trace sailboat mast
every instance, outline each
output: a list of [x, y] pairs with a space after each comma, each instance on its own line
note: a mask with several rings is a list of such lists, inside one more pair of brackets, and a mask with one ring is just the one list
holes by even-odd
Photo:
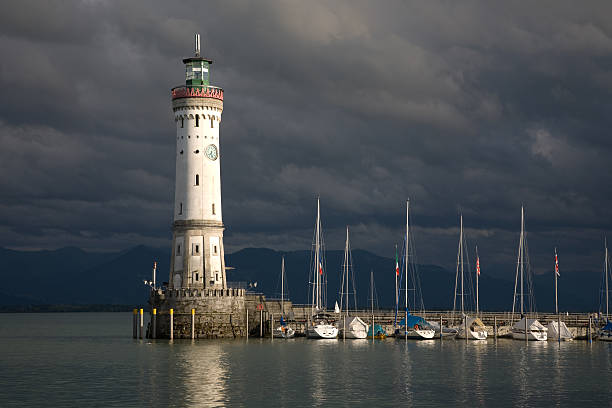
[[397, 268], [398, 270], [398, 266], [397, 261], [398, 263], [397, 256], [398, 258], [397, 249], [397, 243], [395, 246], [395, 251], [396, 263], [395, 268], [396, 266], [396, 270], [394, 274], [395, 276], [395, 287], [396, 315], [396, 322], [397, 320], [397, 310], [399, 298], [398, 293], [398, 273]]
[[477, 261], [476, 276], [476, 315], [478, 315], [479, 309], [479, 281], [480, 267], [478, 251], [477, 246], [476, 247], [476, 257]]
[[555, 246], [555, 265], [554, 269], [555, 285], [555, 313], [558, 314], [558, 288], [557, 277], [558, 279], [557, 270], [557, 264], [558, 260], [557, 256], [557, 249]]
[[461, 213], [460, 222], [460, 257], [461, 279], [461, 306], [462, 318], [464, 315], [464, 274], [463, 251], [463, 220], [462, 215]]
[[321, 271], [320, 254], [320, 205], [319, 198], [317, 198], [317, 219], [316, 224], [315, 247], [315, 259], [316, 293], [316, 306], [317, 312], [321, 307], [320, 296], [321, 292], [320, 287], [321, 282], [320, 275]]
[[411, 201], [407, 200], [406, 223], [406, 230], [405, 253], [405, 272], [406, 276], [405, 283], [405, 322], [407, 326], [408, 306], [408, 268], [409, 246], [409, 205]]
[[284, 260], [284, 256], [282, 257], [281, 270], [281, 313], [283, 317], [284, 315], [284, 279], [285, 271]]
[[372, 317], [374, 314], [374, 296], [373, 279], [373, 270], [371, 270], [371, 307]]
[[608, 282], [608, 255], [607, 238], [605, 241], [605, 287], [606, 295], [605, 293], [606, 303], [606, 320], [608, 320], [608, 297], [609, 293]]
[[523, 289], [523, 283], [524, 261], [524, 208], [522, 205], [521, 212], [521, 229], [519, 249], [520, 267], [520, 279], [521, 289], [520, 293], [521, 313], [521, 317], [523, 317], [524, 312]]
[[345, 254], [345, 269], [346, 291], [346, 301], [345, 306], [346, 312], [345, 314], [347, 318], [348, 316], [349, 294], [349, 229], [347, 225], [346, 229], [346, 233]]

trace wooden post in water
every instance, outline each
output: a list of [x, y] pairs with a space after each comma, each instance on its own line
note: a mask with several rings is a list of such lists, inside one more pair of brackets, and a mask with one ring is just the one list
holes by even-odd
[[497, 340], [497, 323], [496, 314], [494, 317], [494, 339]]
[[591, 327], [592, 319], [592, 318], [589, 314], [589, 318], [588, 335], [588, 342], [591, 343], [592, 343], [592, 330], [591, 332], [592, 326]]
[[464, 332], [466, 340], [466, 344], [468, 342], [468, 338], [467, 323], [467, 318], [468, 317], [464, 316]]
[[156, 335], [157, 317], [157, 310], [158, 309], [154, 308], [152, 310], [152, 332], [151, 337], [152, 339], [156, 339]]
[[173, 340], [173, 333], [174, 330], [173, 326], [174, 320], [173, 313], [174, 315], [174, 311], [172, 308], [168, 311], [170, 311], [170, 340]]
[[247, 307], [246, 309], [246, 338], [248, 341], [249, 333], [249, 312]]
[[440, 340], [444, 339], [443, 338], [443, 334], [442, 321], [442, 316], [440, 313], [440, 322], [439, 320], [440, 326]]
[[343, 341], [347, 340], [346, 339], [346, 316], [345, 314], [343, 321]]
[[526, 314], [525, 317], [525, 339], [527, 346], [528, 344], [528, 338], [527, 327], [527, 323], [528, 319]]
[[191, 339], [195, 339], [195, 310], [193, 307], [191, 310]]
[[273, 331], [274, 321], [274, 315], [275, 314], [271, 313], [270, 322], [270, 327], [271, 341], [273, 341], [273, 335], [274, 329]]
[[260, 338], [263, 337], [263, 309], [260, 309]]
[[133, 338], [136, 339], [137, 337], [137, 315], [138, 311], [137, 309], [133, 309]]
[[142, 339], [143, 339], [143, 331], [144, 321], [143, 308], [140, 308], [139, 311], [139, 317], [140, 315], [139, 322], [139, 338]]

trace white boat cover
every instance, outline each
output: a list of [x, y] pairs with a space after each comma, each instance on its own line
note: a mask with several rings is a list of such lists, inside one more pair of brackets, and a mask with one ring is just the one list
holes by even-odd
[[[546, 328], [536, 319], [527, 319], [527, 330], [530, 331], [537, 331], [546, 332]], [[524, 331], [525, 327], [525, 317], [522, 318], [522, 319], [513, 325], [512, 329], [515, 330]]]
[[[558, 321], [553, 321], [548, 324], [548, 340], [556, 340], [559, 338]], [[569, 330], [564, 322], [560, 322], [560, 336], [562, 340], [568, 340], [573, 339], [573, 335]]]
[[[364, 322], [363, 320], [356, 316], [352, 316], [354, 317], [348, 317], [346, 321], [346, 326], [347, 330], [355, 331], [359, 331], [362, 330], [366, 332], [368, 331], [369, 325]], [[341, 321], [339, 321], [338, 324], [342, 325], [345, 324]]]

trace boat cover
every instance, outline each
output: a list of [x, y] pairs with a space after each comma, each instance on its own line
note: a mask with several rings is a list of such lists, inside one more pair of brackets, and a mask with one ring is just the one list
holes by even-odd
[[402, 319], [398, 324], [399, 327], [405, 326], [409, 328], [411, 328], [417, 325], [421, 328], [433, 328], [424, 318], [417, 316], [409, 314], [407, 317], [407, 325], [404, 323], [406, 322], [406, 318]]
[[606, 325], [602, 328], [602, 330], [607, 331], [612, 331], [612, 321], [608, 321]]
[[[545, 331], [546, 331], [546, 328], [536, 319], [527, 319], [527, 324], [528, 330]], [[513, 329], [524, 330], [525, 328], [525, 317], [522, 318], [522, 319], [513, 325]]]
[[[374, 330], [375, 336], [384, 335], [386, 336], [386, 332], [379, 324], [375, 324], [374, 326]], [[371, 324], [368, 330], [368, 337], [372, 337], [372, 329]]]
[[[352, 316], [354, 317], [349, 317], [346, 322], [346, 327], [351, 329], [355, 329], [356, 328], [361, 327], [365, 330], [370, 326], [363, 321], [363, 320], [356, 316]], [[340, 322], [338, 323], [341, 325], [344, 323]]]
[[573, 337], [572, 333], [569, 330], [564, 322], [561, 322], [560, 327], [560, 335], [559, 337], [558, 322], [556, 321], [551, 321], [548, 325], [548, 332], [547, 334], [549, 338], [553, 340], [558, 338], [565, 339], [572, 339]]

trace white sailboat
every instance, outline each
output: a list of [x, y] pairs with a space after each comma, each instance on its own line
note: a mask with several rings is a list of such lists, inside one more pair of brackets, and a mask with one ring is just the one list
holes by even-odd
[[280, 325], [274, 329], [273, 336], [279, 338], [283, 338], [287, 339], [295, 337], [295, 330], [287, 325], [287, 324], [284, 320], [285, 316], [284, 303], [284, 292], [285, 270], [285, 260], [283, 255], [281, 263], [281, 318]]
[[523, 340], [532, 340], [543, 341], [547, 340], [547, 329], [536, 319], [528, 318], [525, 313], [524, 288], [525, 276], [527, 280], [529, 307], [531, 313], [534, 307], [533, 294], [528, 257], [524, 218], [524, 208], [522, 205], [521, 210], [521, 231], [519, 243], [517, 266], [515, 278], [515, 286], [512, 313], [512, 320], [514, 316], [517, 297], [517, 285], [520, 276], [520, 309], [521, 319], [511, 327], [512, 339]]
[[332, 319], [330, 315], [326, 313], [324, 300], [325, 296], [324, 273], [322, 256], [322, 236], [319, 198], [317, 198], [317, 216], [315, 230], [314, 261], [312, 267], [313, 280], [312, 283], [312, 297], [311, 312], [312, 316], [307, 325], [306, 334], [307, 338], [318, 339], [323, 339], [336, 338], [338, 334], [338, 329], [331, 323]]
[[557, 321], [551, 321], [548, 325], [547, 332], [547, 336], [548, 340], [561, 341], [569, 341], [573, 340], [573, 335], [569, 330], [564, 322], [561, 322], [558, 307], [558, 290], [557, 280], [560, 275], [559, 271], [558, 260], [558, 256], [556, 248], [555, 249], [554, 285], [555, 287], [555, 312], [557, 316]]
[[[412, 339], [416, 340], [433, 339], [435, 335], [435, 330], [430, 323], [421, 317], [417, 316], [411, 315], [408, 309], [408, 277], [409, 267], [410, 247], [409, 209], [410, 200], [407, 200], [406, 215], [406, 229], [404, 253], [404, 265], [403, 277], [405, 285], [405, 311], [404, 318], [398, 323], [396, 323], [395, 336], [397, 338]], [[415, 271], [413, 278], [414, 291], [416, 292], [418, 288], [417, 276]], [[398, 304], [400, 297], [397, 293], [396, 298]], [[396, 303], [396, 320], [397, 318], [398, 305]], [[415, 292], [414, 297], [418, 296]], [[421, 298], [421, 307], [422, 305], [422, 296]]]
[[604, 293], [605, 309], [605, 325], [599, 331], [598, 336], [598, 340], [605, 341], [612, 341], [612, 323], [609, 319], [609, 289], [610, 263], [608, 250], [607, 243], [607, 238], [605, 242], [604, 275], [603, 284]]
[[[347, 225], [346, 230], [346, 236], [344, 258], [342, 269], [342, 278], [340, 294], [340, 301], [339, 312], [343, 315], [342, 319], [338, 322], [339, 334], [340, 337], [350, 339], [365, 339], [367, 336], [369, 325], [357, 316], [349, 316], [349, 293], [353, 295], [354, 303], [354, 308], [356, 311], [356, 292], [354, 274], [352, 267], [352, 258], [349, 239], [349, 229]], [[349, 292], [349, 281], [352, 285], [353, 292]]]
[[[460, 298], [462, 322], [459, 326], [454, 329], [458, 332], [455, 338], [473, 340], [486, 340], [487, 336], [487, 332], [481, 320], [476, 317], [471, 317], [466, 314], [465, 308], [466, 282], [464, 282], [464, 265], [465, 251], [467, 247], [464, 238], [463, 217], [461, 214], [460, 219], [460, 229], [459, 244], [457, 256], [456, 271], [455, 290], [453, 310], [456, 308], [457, 290], [460, 289]], [[471, 280], [468, 279], [469, 290], [471, 291]], [[458, 287], [458, 282], [461, 285]]]

